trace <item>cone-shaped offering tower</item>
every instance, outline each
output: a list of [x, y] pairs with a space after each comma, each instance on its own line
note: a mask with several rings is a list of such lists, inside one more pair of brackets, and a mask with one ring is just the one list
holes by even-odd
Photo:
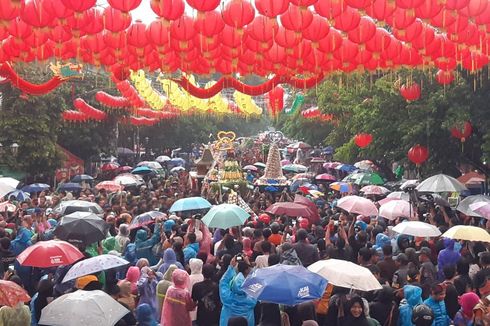
[[280, 154], [279, 149], [276, 143], [272, 143], [270, 147], [264, 175], [257, 181], [257, 185], [262, 186], [266, 185], [277, 186], [282, 186], [286, 185], [287, 181], [286, 177], [284, 177], [281, 166], [281, 158]]

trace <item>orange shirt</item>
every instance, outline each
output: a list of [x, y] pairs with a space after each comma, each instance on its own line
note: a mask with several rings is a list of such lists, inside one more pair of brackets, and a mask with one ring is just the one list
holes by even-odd
[[282, 235], [278, 234], [272, 234], [268, 239], [270, 242], [276, 246], [277, 246], [281, 245], [282, 241]]

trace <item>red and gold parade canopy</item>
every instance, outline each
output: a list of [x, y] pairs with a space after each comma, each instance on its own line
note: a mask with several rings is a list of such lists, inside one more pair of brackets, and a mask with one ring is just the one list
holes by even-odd
[[[439, 78], [446, 81], [458, 66], [474, 73], [487, 64], [490, 50], [490, 5], [488, 0], [231, 0], [151, 0], [151, 9], [156, 18], [152, 22], [133, 21], [131, 12], [141, 6], [142, 0], [108, 0], [105, 6], [97, 5], [96, 0], [0, 0], [0, 63], [44, 61], [74, 61], [104, 68], [113, 73], [116, 79], [125, 81], [129, 76], [129, 70], [157, 71], [170, 74], [179, 71], [186, 74], [207, 75], [218, 73], [223, 76], [210, 88], [202, 88], [183, 77], [175, 81], [192, 95], [201, 98], [210, 98], [227, 86], [249, 95], [265, 94], [282, 82], [297, 88], [312, 87], [332, 72], [372, 71], [387, 69], [435, 67], [441, 71]], [[267, 80], [259, 86], [246, 85], [234, 78], [238, 74], [243, 76], [252, 74], [263, 77]], [[6, 67], [0, 69], [0, 75], [8, 74], [10, 69]]]

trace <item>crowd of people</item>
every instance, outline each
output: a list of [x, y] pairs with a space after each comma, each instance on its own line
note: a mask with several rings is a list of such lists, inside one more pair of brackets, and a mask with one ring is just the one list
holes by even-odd
[[[291, 201], [295, 194], [287, 192], [271, 193], [252, 190], [242, 196], [255, 214], [246, 224], [239, 228], [209, 230], [200, 220], [202, 215], [183, 212], [172, 214], [169, 209], [176, 200], [196, 195], [191, 189], [185, 172], [163, 180], [155, 179], [138, 188], [115, 193], [88, 188], [78, 194], [42, 191], [21, 202], [14, 197], [5, 199], [16, 208], [0, 212], [0, 276], [23, 287], [32, 298], [30, 304], [0, 307], [0, 325], [38, 325], [44, 308], [59, 296], [78, 290], [103, 290], [130, 311], [116, 325], [212, 326], [241, 325], [302, 326], [315, 325], [341, 326], [386, 325], [458, 325], [490, 325], [490, 268], [490, 254], [485, 243], [457, 241], [440, 238], [420, 238], [394, 234], [390, 228], [403, 220], [389, 221], [377, 216], [356, 216], [337, 208], [336, 203], [341, 195], [335, 192], [307, 199], [316, 204], [320, 219], [313, 223], [307, 218], [293, 218], [263, 213], [275, 201]], [[95, 202], [104, 209], [103, 219], [110, 225], [106, 240], [78, 247], [87, 258], [103, 254], [116, 255], [128, 260], [128, 266], [82, 277], [69, 282], [61, 282], [71, 266], [62, 266], [44, 269], [21, 266], [15, 258], [34, 243], [55, 238], [54, 231], [61, 218], [53, 210], [60, 202], [73, 199]], [[286, 306], [258, 301], [245, 293], [241, 286], [252, 270], [280, 264], [309, 266], [317, 261], [331, 258], [353, 262], [369, 269], [383, 287], [379, 291], [365, 292], [329, 285], [320, 299], [293, 306]], [[479, 220], [431, 203], [418, 217], [436, 226], [442, 231], [456, 224], [479, 224]], [[137, 228], [128, 227], [135, 216], [154, 210], [165, 213], [150, 225]], [[206, 199], [216, 205], [226, 198], [213, 195]]]

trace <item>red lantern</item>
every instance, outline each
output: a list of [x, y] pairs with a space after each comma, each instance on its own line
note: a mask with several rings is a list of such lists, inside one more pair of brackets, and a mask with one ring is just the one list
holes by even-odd
[[451, 133], [452, 136], [456, 138], [460, 139], [461, 142], [465, 142], [466, 139], [471, 136], [473, 129], [471, 123], [468, 121], [467, 120], [464, 124], [462, 131], [459, 127], [455, 126], [450, 129]]
[[358, 26], [354, 29], [348, 32], [348, 38], [353, 42], [359, 44], [363, 44], [373, 38], [376, 33], [376, 26], [372, 18], [366, 16], [361, 18]]
[[394, 1], [378, 0], [374, 0], [371, 5], [366, 8], [366, 11], [369, 16], [373, 18], [381, 21], [385, 20], [392, 15], [396, 8]]
[[255, 10], [248, 0], [231, 0], [226, 4], [225, 8], [222, 13], [224, 22], [228, 25], [239, 29], [243, 28], [247, 24], [251, 23], [254, 18], [255, 14]]
[[335, 51], [342, 45], [343, 41], [343, 39], [341, 33], [337, 30], [331, 27], [329, 33], [326, 37], [319, 41], [319, 50], [327, 54], [330, 54]]
[[354, 137], [354, 141], [357, 146], [361, 148], [365, 148], [366, 147], [371, 143], [373, 138], [371, 134], [365, 133], [360, 133], [362, 134], [358, 134]]
[[128, 44], [138, 48], [143, 48], [148, 44], [148, 40], [146, 34], [146, 25], [139, 20], [138, 19], [135, 23], [130, 26], [127, 32], [127, 38]]
[[62, 0], [62, 2], [67, 8], [77, 12], [82, 12], [91, 8], [96, 4], [96, 0]]
[[340, 16], [335, 17], [335, 28], [345, 32], [348, 32], [354, 29], [359, 25], [361, 17], [359, 13], [354, 9], [353, 9], [349, 7], [344, 11], [339, 15]]
[[228, 25], [224, 27], [224, 28], [220, 35], [221, 41], [224, 45], [234, 48], [238, 47], [246, 40], [247, 36], [247, 34], [240, 35], [242, 34], [236, 29]]
[[194, 25], [197, 31], [202, 35], [206, 37], [211, 37], [220, 33], [223, 29], [225, 25], [222, 19], [220, 12], [216, 11], [206, 11], [203, 15], [199, 15], [196, 20]]
[[10, 21], [14, 19], [19, 15], [21, 8], [24, 4], [24, 2], [23, 1], [13, 0], [2, 0], [4, 1], [0, 1], [0, 20]]
[[284, 13], [288, 8], [289, 4], [289, 0], [255, 0], [255, 6], [258, 12], [264, 16], [272, 18], [274, 18]]
[[488, 5], [488, 1], [484, 0], [470, 0], [468, 4], [466, 6], [459, 10], [459, 14], [468, 17], [475, 17], [479, 15], [484, 12]]
[[80, 30], [87, 34], [93, 35], [102, 32], [104, 29], [104, 22], [103, 13], [97, 9], [93, 8], [84, 12], [82, 16], [81, 26]]
[[146, 36], [150, 43], [158, 47], [161, 47], [169, 44], [170, 30], [166, 23], [160, 19], [159, 20], [155, 20], [150, 23], [146, 28]]
[[273, 39], [274, 35], [277, 33], [278, 27], [277, 21], [263, 16], [258, 16], [248, 25], [246, 30], [249, 36], [253, 39], [260, 42], [267, 42]]
[[428, 158], [429, 154], [427, 147], [417, 144], [410, 148], [407, 154], [409, 160], [418, 166], [425, 162]]
[[290, 5], [288, 9], [285, 13], [280, 16], [280, 20], [284, 28], [288, 29], [293, 31], [300, 32], [305, 29], [311, 24], [313, 20], [313, 16], [312, 12], [308, 9], [303, 9], [298, 6]]
[[50, 13], [43, 9], [42, 0], [29, 0], [31, 1], [26, 1], [20, 12], [20, 16], [23, 21], [32, 26], [41, 28], [49, 25], [53, 22], [53, 18]]
[[407, 9], [411, 9], [416, 8], [422, 5], [426, 0], [396, 0], [396, 6], [399, 8]]
[[429, 19], [435, 16], [443, 9], [443, 5], [437, 0], [425, 0], [421, 5], [416, 8], [415, 9], [415, 13], [418, 18], [423, 19]]
[[436, 74], [436, 80], [439, 84], [444, 85], [450, 84], [454, 79], [454, 75], [453, 71], [438, 70], [438, 71]]
[[314, 15], [312, 23], [305, 29], [304, 29], [302, 34], [304, 38], [313, 42], [317, 42], [327, 36], [329, 32], [330, 26], [326, 20], [326, 19], [318, 15]]
[[341, 14], [347, 7], [347, 5], [345, 1], [332, 0], [320, 0], [322, 1], [317, 1], [314, 5], [315, 11], [320, 15], [328, 19], [332, 19]]
[[196, 30], [194, 28], [194, 22], [192, 18], [186, 15], [185, 15], [174, 21], [171, 24], [170, 30], [171, 36], [177, 40], [182, 41], [188, 41], [193, 38], [196, 34]]
[[347, 5], [350, 7], [358, 9], [363, 9], [367, 7], [371, 4], [372, 0], [346, 0]]
[[212, 11], [218, 7], [221, 1], [222, 0], [187, 0], [187, 3], [193, 8], [199, 11], [203, 12]]
[[108, 0], [108, 3], [114, 8], [124, 12], [128, 12], [137, 8], [140, 4], [142, 0]]
[[277, 116], [278, 112], [282, 111], [284, 104], [284, 89], [279, 85], [278, 85], [268, 93], [268, 99], [269, 101], [268, 105], [270, 109], [273, 116]]
[[285, 48], [286, 49], [290, 49], [295, 47], [301, 40], [301, 35], [290, 30], [289, 29], [279, 28], [277, 33], [275, 36], [275, 40], [277, 44]]
[[126, 29], [130, 26], [131, 22], [131, 16], [129, 13], [125, 13], [119, 10], [115, 9], [111, 7], [107, 7], [104, 11], [104, 15], [105, 29], [115, 33], [122, 31]]
[[184, 14], [185, 6], [183, 0], [152, 0], [150, 4], [153, 11], [159, 16], [167, 20], [175, 20], [179, 18]]
[[414, 101], [420, 98], [421, 92], [420, 85], [414, 82], [413, 84], [407, 85], [403, 84], [400, 89], [400, 92], [403, 97], [408, 101]]

